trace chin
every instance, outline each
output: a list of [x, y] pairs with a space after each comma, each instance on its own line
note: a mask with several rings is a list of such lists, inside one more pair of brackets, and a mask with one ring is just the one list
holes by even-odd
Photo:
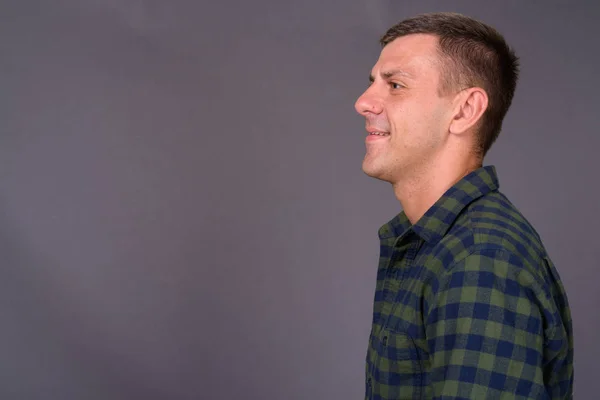
[[400, 166], [392, 163], [384, 162], [380, 158], [379, 160], [365, 157], [362, 164], [362, 169], [365, 174], [370, 177], [375, 179], [393, 184], [397, 182], [398, 177], [402, 175], [400, 168]]
[[363, 163], [362, 169], [365, 174], [370, 177], [373, 178], [383, 181], [389, 182], [389, 178], [388, 180], [385, 173], [381, 168]]

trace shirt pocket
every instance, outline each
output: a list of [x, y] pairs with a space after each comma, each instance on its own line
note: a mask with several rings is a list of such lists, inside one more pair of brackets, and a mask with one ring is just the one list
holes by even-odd
[[374, 347], [376, 351], [375, 367], [373, 372], [374, 390], [382, 399], [421, 399], [423, 394], [423, 369], [418, 350], [412, 338], [404, 333], [383, 329], [374, 340]]

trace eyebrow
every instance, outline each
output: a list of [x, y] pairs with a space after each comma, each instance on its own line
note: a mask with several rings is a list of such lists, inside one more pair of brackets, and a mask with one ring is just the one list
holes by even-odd
[[[389, 79], [397, 75], [409, 78], [412, 78], [412, 75], [403, 70], [399, 69], [394, 69], [389, 71], [381, 72], [380, 75], [385, 79]], [[374, 81], [374, 76], [370, 74], [369, 79], [370, 83]]]

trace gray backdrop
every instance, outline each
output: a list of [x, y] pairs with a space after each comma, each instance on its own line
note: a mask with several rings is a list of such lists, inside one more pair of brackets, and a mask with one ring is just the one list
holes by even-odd
[[365, 124], [352, 108], [379, 53], [377, 40], [387, 27], [403, 18], [425, 11], [458, 11], [481, 19], [500, 29], [522, 58], [522, 77], [502, 134], [485, 162], [497, 166], [502, 189], [538, 229], [561, 274], [570, 297], [576, 336], [576, 398], [597, 398], [600, 318], [600, 248], [598, 241], [599, 60], [597, 23], [600, 13], [598, 2], [502, 1], [287, 1], [1, 0], [0, 7], [0, 399], [290, 399], [360, 399], [364, 392], [363, 376], [378, 253], [377, 228], [401, 210], [390, 187], [361, 173]]

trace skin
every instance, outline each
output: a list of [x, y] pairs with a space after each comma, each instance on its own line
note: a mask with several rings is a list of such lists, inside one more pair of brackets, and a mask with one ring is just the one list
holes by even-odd
[[391, 183], [395, 194], [411, 223], [417, 222], [434, 203], [452, 186], [470, 172], [482, 166], [482, 159], [473, 151], [479, 122], [488, 104], [487, 94], [482, 88], [474, 87], [442, 93], [440, 89], [441, 78], [440, 57], [438, 53], [438, 37], [426, 34], [414, 34], [397, 38], [383, 48], [378, 59], [371, 72], [371, 84], [355, 103], [356, 111], [366, 118], [366, 131], [388, 132], [389, 136], [366, 136], [366, 153], [361, 167], [368, 176]]

